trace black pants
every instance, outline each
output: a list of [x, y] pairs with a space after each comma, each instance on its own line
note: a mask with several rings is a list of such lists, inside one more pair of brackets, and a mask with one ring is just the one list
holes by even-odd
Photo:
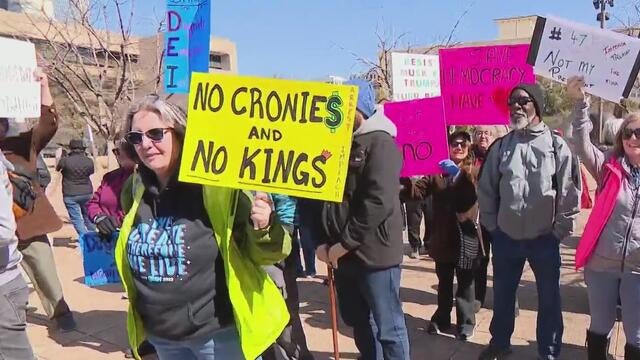
[[[265, 360], [312, 360], [314, 359], [307, 346], [306, 338], [299, 314], [299, 295], [297, 283], [297, 266], [299, 259], [299, 241], [293, 241], [293, 247], [291, 252], [284, 262], [284, 268], [282, 268], [282, 275], [284, 282], [285, 301], [290, 315], [290, 321], [288, 325], [272, 347], [263, 353], [262, 358]], [[269, 275], [274, 278], [272, 274]]]
[[439, 281], [438, 286], [438, 308], [430, 320], [434, 322], [442, 329], [449, 327], [451, 323], [451, 312], [453, 304], [453, 293], [454, 273], [457, 279], [456, 304], [456, 314], [458, 331], [472, 331], [475, 326], [474, 298], [473, 279], [473, 270], [469, 270], [457, 268], [454, 264], [436, 262], [436, 273]]
[[[406, 212], [407, 220], [408, 240], [413, 249], [419, 248], [423, 243], [425, 247], [428, 247], [428, 241], [430, 237], [430, 229], [431, 225], [429, 220], [431, 219], [431, 212], [430, 199], [418, 201], [414, 200], [406, 202]], [[420, 232], [423, 218], [425, 222], [425, 232], [423, 240], [420, 237]]]
[[483, 305], [484, 305], [486, 297], [487, 287], [487, 277], [488, 265], [490, 261], [490, 253], [491, 245], [490, 236], [489, 232], [482, 228], [483, 234], [483, 244], [485, 252], [484, 257], [481, 253], [477, 260], [477, 265], [474, 274], [475, 298], [478, 301]]

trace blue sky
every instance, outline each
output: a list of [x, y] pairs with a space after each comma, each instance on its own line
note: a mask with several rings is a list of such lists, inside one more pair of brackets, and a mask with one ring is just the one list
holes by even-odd
[[[591, 0], [366, 0], [270, 0], [212, 0], [212, 34], [233, 40], [237, 45], [240, 73], [244, 75], [306, 79], [318, 79], [331, 75], [345, 76], [364, 70], [355, 59], [351, 52], [370, 59], [375, 58], [377, 42], [375, 34], [377, 27], [390, 38], [406, 32], [404, 45], [410, 44], [414, 46], [431, 44], [447, 36], [457, 19], [468, 9], [455, 34], [454, 41], [488, 40], [497, 37], [497, 27], [492, 20], [496, 18], [527, 15], [553, 15], [597, 26], [595, 19], [596, 13]], [[135, 12], [136, 33], [153, 33], [153, 23], [163, 15], [165, 0], [137, 0]], [[621, 21], [627, 22], [629, 18], [640, 19], [631, 5], [633, 0], [615, 0], [611, 26], [622, 26]]]

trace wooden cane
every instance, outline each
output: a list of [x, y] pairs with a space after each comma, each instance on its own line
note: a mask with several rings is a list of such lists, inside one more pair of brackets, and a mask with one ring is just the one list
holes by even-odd
[[332, 330], [333, 341], [334, 355], [334, 359], [339, 360], [340, 358], [338, 342], [338, 325], [337, 318], [336, 295], [335, 284], [334, 279], [333, 268], [329, 265], [327, 266], [328, 276], [329, 297], [330, 303], [330, 307]]
[[614, 356], [618, 357], [618, 346], [620, 335], [621, 321], [616, 321], [616, 328], [617, 326], [615, 341]]

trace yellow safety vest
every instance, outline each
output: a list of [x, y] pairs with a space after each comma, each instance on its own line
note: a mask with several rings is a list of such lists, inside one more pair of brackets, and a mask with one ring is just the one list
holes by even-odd
[[[234, 313], [235, 323], [239, 333], [242, 350], [246, 360], [256, 359], [270, 346], [275, 342], [289, 321], [289, 314], [284, 300], [278, 288], [257, 263], [244, 253], [232, 239], [232, 233], [238, 196], [243, 194], [239, 191], [225, 188], [203, 186], [203, 201], [212, 224], [218, 246], [222, 253], [228, 290]], [[136, 359], [140, 359], [136, 349], [146, 337], [142, 321], [134, 306], [136, 297], [136, 292], [126, 250], [126, 246], [144, 190], [143, 184], [134, 181], [135, 190], [133, 203], [124, 219], [115, 250], [115, 258], [118, 271], [129, 300], [127, 323], [129, 342]], [[290, 251], [291, 240], [286, 234], [284, 247]], [[244, 239], [249, 242], [255, 239]]]

